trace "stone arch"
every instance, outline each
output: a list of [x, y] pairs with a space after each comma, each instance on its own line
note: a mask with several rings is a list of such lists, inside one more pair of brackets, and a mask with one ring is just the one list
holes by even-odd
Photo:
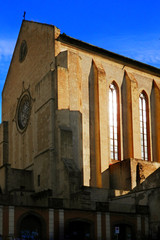
[[42, 216], [36, 213], [31, 211], [24, 214], [20, 217], [17, 223], [17, 236], [24, 239], [45, 239], [46, 237], [46, 223]]

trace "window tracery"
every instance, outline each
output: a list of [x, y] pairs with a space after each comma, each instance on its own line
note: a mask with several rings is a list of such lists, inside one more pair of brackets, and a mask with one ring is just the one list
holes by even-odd
[[118, 154], [119, 156], [118, 149], [118, 115], [118, 99], [117, 88], [115, 84], [113, 83], [111, 83], [109, 87], [109, 119], [110, 137], [110, 155], [111, 159], [118, 160]]
[[141, 92], [139, 96], [139, 104], [140, 120], [140, 127], [141, 143], [141, 156], [142, 160], [149, 160], [149, 149], [148, 132], [149, 134], [148, 127], [148, 112], [147, 107], [148, 109], [147, 102], [147, 98], [145, 93], [143, 92]]

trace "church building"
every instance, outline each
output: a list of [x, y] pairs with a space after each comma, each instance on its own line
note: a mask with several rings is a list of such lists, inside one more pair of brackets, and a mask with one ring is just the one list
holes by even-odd
[[0, 126], [0, 235], [2, 239], [76, 240], [148, 240], [160, 240], [160, 80], [160, 69], [108, 51], [73, 38], [61, 33], [56, 26], [23, 20], [2, 93], [2, 122]]

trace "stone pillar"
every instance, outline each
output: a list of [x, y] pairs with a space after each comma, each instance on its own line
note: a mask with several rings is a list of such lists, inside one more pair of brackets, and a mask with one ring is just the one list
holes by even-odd
[[97, 240], [101, 240], [102, 235], [101, 226], [101, 213], [99, 212], [97, 212]]
[[10, 236], [14, 236], [14, 207], [13, 206], [9, 206], [9, 234]]
[[151, 93], [151, 117], [152, 135], [152, 145], [153, 161], [158, 162], [160, 162], [160, 90], [158, 86], [154, 80], [153, 83]]
[[111, 238], [110, 233], [110, 214], [108, 213], [106, 213], [106, 240], [110, 240], [110, 236]]
[[61, 52], [57, 57], [57, 90], [58, 110], [65, 109], [69, 109], [70, 105], [69, 98], [69, 89], [68, 74], [69, 76], [68, 67], [68, 51], [63, 51], [65, 52]]
[[140, 130], [139, 117], [139, 101], [138, 84], [132, 73], [125, 71], [124, 80], [123, 79], [122, 90], [122, 106], [123, 136], [123, 142], [124, 150], [123, 148], [124, 159], [131, 158], [141, 158]]
[[49, 209], [49, 240], [53, 240], [54, 238], [54, 209]]
[[2, 166], [4, 164], [8, 163], [8, 122], [5, 121], [1, 123], [0, 126], [0, 150], [1, 154], [0, 161], [0, 166]]
[[101, 187], [102, 185], [102, 178], [101, 173], [105, 171], [108, 167], [109, 165], [109, 161], [107, 165], [107, 159], [109, 159], [107, 143], [107, 138], [108, 134], [107, 127], [108, 120], [107, 107], [107, 92], [106, 75], [102, 65], [93, 61], [91, 70], [90, 75], [89, 97], [90, 105], [89, 107], [90, 111], [90, 142], [91, 164], [91, 185], [97, 187]]
[[[81, 70], [80, 59], [79, 54], [69, 51], [65, 51], [60, 53], [57, 57], [57, 104], [58, 102], [57, 120], [59, 119], [57, 123], [71, 129], [73, 134], [73, 140], [74, 144], [73, 153], [73, 158], [79, 170], [82, 171], [83, 169], [83, 179], [81, 179], [81, 185], [84, 182], [89, 182], [89, 176], [87, 176], [88, 170], [86, 171], [85, 163], [82, 161], [83, 155], [82, 157], [83, 152], [82, 145], [82, 85], [82, 75]], [[90, 165], [89, 168], [90, 170]]]
[[60, 209], [59, 212], [59, 240], [64, 240], [64, 210]]

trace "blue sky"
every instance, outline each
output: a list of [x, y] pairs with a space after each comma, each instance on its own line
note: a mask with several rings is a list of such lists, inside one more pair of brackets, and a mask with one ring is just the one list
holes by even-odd
[[11, 58], [17, 38], [23, 17], [23, 12], [26, 11], [26, 20], [31, 20], [55, 25], [61, 29], [61, 33], [65, 33], [70, 36], [92, 44], [120, 54], [157, 67], [160, 68], [160, 15], [159, 11], [160, 7], [160, 0], [129, 0], [101, 0], [97, 1], [93, 0], [81, 0], [77, 1], [73, 0], [48, 0], [42, 1], [32, 0], [4, 0], [0, 0], [0, 93], [2, 90], [3, 86], [9, 66]]

